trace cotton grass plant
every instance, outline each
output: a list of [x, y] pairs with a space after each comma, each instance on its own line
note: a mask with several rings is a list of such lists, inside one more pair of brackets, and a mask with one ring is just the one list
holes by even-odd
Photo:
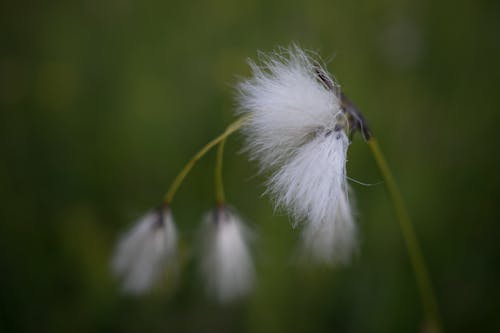
[[199, 271], [209, 294], [221, 302], [229, 302], [247, 295], [253, 287], [255, 275], [249, 245], [251, 232], [238, 214], [227, 206], [222, 179], [222, 164], [225, 141], [232, 134], [241, 130], [245, 138], [245, 150], [260, 167], [260, 172], [267, 176], [266, 193], [278, 209], [289, 213], [293, 226], [301, 232], [299, 248], [305, 261], [315, 264], [330, 266], [348, 262], [357, 244], [357, 231], [352, 207], [353, 193], [349, 188], [346, 168], [348, 147], [354, 134], [359, 133], [370, 148], [380, 171], [393, 204], [415, 274], [428, 326], [433, 331], [441, 331], [436, 301], [422, 254], [401, 194], [378, 144], [361, 113], [342, 91], [340, 86], [328, 72], [317, 55], [294, 45], [268, 54], [260, 53], [258, 62], [248, 61], [253, 75], [237, 84], [237, 119], [221, 134], [208, 143], [190, 159], [171, 184], [159, 208], [145, 215], [118, 242], [112, 262], [113, 271], [122, 279], [124, 292], [145, 293], [162, 277], [166, 267], [175, 259], [177, 235], [170, 208], [176, 192], [198, 160], [214, 147], [218, 145], [215, 172], [215, 206], [206, 216], [200, 229]]

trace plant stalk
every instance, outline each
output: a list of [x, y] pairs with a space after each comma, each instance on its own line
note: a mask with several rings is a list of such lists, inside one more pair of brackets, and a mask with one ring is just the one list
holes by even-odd
[[216, 161], [215, 172], [215, 190], [216, 204], [219, 206], [225, 204], [225, 195], [223, 181], [222, 173], [223, 169], [223, 156], [226, 139], [222, 139], [218, 145]]
[[164, 197], [164, 203], [169, 204], [171, 203], [177, 191], [187, 175], [198, 161], [209, 151], [216, 145], [241, 128], [245, 122], [249, 117], [241, 117], [229, 125], [224, 132], [209, 142], [194, 155], [181, 170], [172, 183]]
[[375, 138], [371, 137], [367, 142], [370, 148], [379, 169], [385, 181], [385, 185], [388, 192], [393, 203], [395, 211], [405, 242], [413, 269], [415, 274], [423, 308], [427, 319], [427, 326], [430, 332], [442, 332], [442, 327], [439, 315], [438, 307], [436, 298], [422, 252], [412, 223], [400, 191], [383, 154]]

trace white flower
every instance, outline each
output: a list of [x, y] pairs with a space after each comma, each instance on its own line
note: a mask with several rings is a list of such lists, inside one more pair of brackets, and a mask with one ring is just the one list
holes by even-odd
[[215, 297], [221, 302], [229, 302], [245, 295], [252, 289], [254, 281], [254, 269], [252, 260], [247, 243], [250, 233], [241, 220], [235, 213], [223, 207], [219, 207], [207, 215], [204, 221], [204, 226], [202, 233], [203, 240], [202, 244], [201, 272], [207, 283], [208, 292]]
[[268, 182], [269, 187], [267, 191], [275, 200], [276, 206], [285, 208], [293, 215], [295, 222], [305, 221], [302, 239], [304, 248], [313, 259], [321, 262], [330, 263], [347, 260], [354, 247], [356, 230], [348, 198], [346, 167], [346, 157], [349, 141], [346, 132], [349, 118], [345, 111], [339, 87], [324, 69], [305, 52], [295, 45], [284, 52], [264, 57], [263, 63], [260, 67], [250, 61], [254, 76], [239, 85], [239, 114], [246, 114], [250, 116], [244, 128], [247, 147], [252, 157], [260, 162], [262, 170], [271, 170], [273, 174]]
[[127, 233], [122, 236], [115, 250], [112, 260], [112, 270], [118, 277], [122, 279], [124, 291], [129, 293], [138, 294], [145, 292], [161, 277], [169, 263], [175, 255], [176, 251], [177, 234], [174, 222], [169, 208], [165, 206], [152, 211], [143, 216]]

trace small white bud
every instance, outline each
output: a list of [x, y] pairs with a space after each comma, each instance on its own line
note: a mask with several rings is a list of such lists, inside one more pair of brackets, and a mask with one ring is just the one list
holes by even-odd
[[250, 233], [239, 217], [228, 209], [221, 207], [206, 215], [204, 222], [204, 226], [201, 237], [203, 237], [201, 259], [201, 272], [207, 284], [207, 291], [221, 302], [229, 302], [242, 297], [246, 295], [253, 287], [255, 274], [251, 255], [247, 243], [249, 239]]
[[148, 213], [144, 216], [126, 233], [121, 238], [116, 247], [111, 263], [114, 274], [122, 280], [123, 290], [128, 293], [137, 294], [143, 293], [150, 289], [155, 282], [162, 276], [166, 268], [175, 255], [176, 251], [177, 234], [175, 225], [169, 207], [163, 207], [154, 210]]

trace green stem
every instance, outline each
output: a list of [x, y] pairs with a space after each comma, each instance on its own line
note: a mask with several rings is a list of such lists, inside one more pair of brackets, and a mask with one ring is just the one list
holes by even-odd
[[375, 138], [371, 137], [367, 142], [375, 159], [379, 169], [385, 181], [385, 184], [395, 209], [396, 214], [409, 254], [410, 259], [415, 275], [425, 313], [428, 321], [429, 331], [434, 332], [442, 332], [442, 328], [439, 316], [438, 306], [424, 258], [414, 229], [403, 199], [396, 182]]
[[193, 156], [181, 170], [172, 183], [164, 197], [164, 204], [170, 204], [178, 189], [188, 174], [197, 162], [211, 149], [216, 145], [227, 138], [227, 137], [241, 128], [248, 117], [241, 117], [234, 122], [229, 125], [224, 132], [212, 140], [208, 143]]
[[225, 203], [225, 197], [223, 181], [222, 177], [223, 161], [223, 155], [226, 138], [220, 141], [218, 146], [217, 153], [215, 171], [215, 191], [216, 201], [217, 205], [221, 205]]

